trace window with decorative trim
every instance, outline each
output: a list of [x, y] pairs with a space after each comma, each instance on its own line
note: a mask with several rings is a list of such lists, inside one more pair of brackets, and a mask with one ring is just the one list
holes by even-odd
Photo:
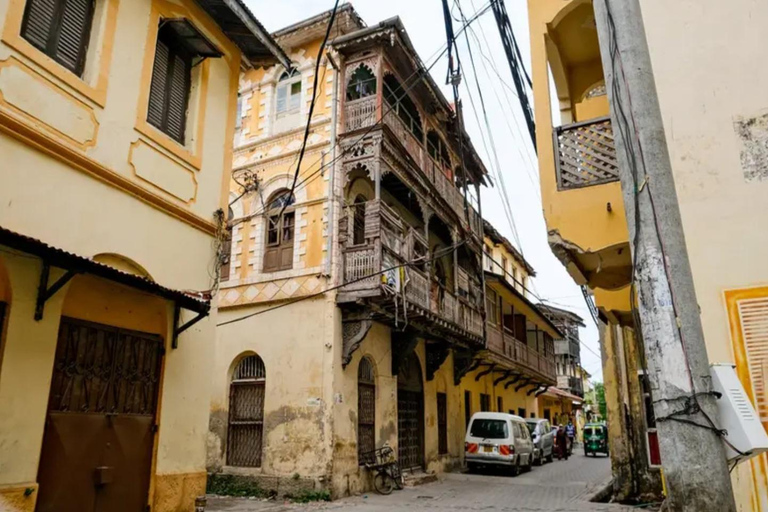
[[295, 198], [286, 188], [273, 194], [268, 203], [268, 209], [266, 217], [266, 234], [263, 271], [268, 272], [273, 272], [292, 269], [293, 265], [293, 259], [295, 227], [295, 213], [294, 208]]
[[91, 32], [95, 4], [94, 0], [27, 0], [21, 30], [21, 36], [55, 61], [78, 76], [82, 75]]
[[262, 457], [264, 409], [266, 372], [263, 360], [257, 354], [243, 358], [233, 372], [230, 388], [230, 395], [227, 450], [227, 464], [231, 466], [246, 467], [261, 467]]
[[301, 103], [301, 94], [302, 90], [301, 77], [300, 73], [295, 69], [290, 72], [283, 72], [278, 81], [276, 97], [276, 111], [277, 115], [286, 115], [294, 113], [298, 113]]
[[371, 69], [366, 64], [360, 64], [352, 74], [347, 85], [346, 96], [346, 101], [352, 101], [364, 98], [376, 94], [377, 88], [377, 78]]
[[358, 369], [358, 455], [359, 463], [363, 465], [364, 459], [363, 454], [371, 452], [375, 449], [375, 403], [376, 399], [375, 378], [374, 368], [372, 363], [368, 357], [363, 357], [360, 362]]

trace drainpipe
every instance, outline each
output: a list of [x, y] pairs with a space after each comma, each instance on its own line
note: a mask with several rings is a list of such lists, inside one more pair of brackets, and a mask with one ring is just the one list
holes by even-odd
[[[335, 251], [334, 250], [335, 218], [336, 202], [335, 187], [337, 148], [338, 99], [338, 83], [339, 75], [337, 63], [332, 59], [330, 53], [326, 52], [326, 57], [333, 67], [333, 84], [332, 101], [331, 124], [330, 142], [331, 146], [331, 162], [333, 162], [330, 172], [328, 199], [329, 203], [328, 214], [327, 258], [325, 272], [327, 276], [332, 276], [333, 264]], [[338, 283], [332, 282], [332, 287]]]

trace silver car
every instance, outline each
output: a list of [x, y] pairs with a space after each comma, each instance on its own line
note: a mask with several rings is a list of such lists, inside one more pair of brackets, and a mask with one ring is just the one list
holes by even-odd
[[554, 445], [555, 431], [550, 424], [549, 420], [545, 419], [530, 418], [525, 420], [534, 443], [534, 463], [537, 465], [542, 465], [544, 461], [552, 462], [554, 455]]

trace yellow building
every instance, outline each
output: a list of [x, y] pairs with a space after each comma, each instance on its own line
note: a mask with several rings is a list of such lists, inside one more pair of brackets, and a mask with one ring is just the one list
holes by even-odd
[[[766, 71], [753, 63], [763, 60], [766, 46], [752, 42], [749, 28], [768, 20], [768, 8], [741, 1], [705, 10], [690, 10], [680, 3], [642, 0], [643, 19], [701, 317], [710, 363], [732, 363], [763, 422], [768, 425], [764, 395], [765, 339], [762, 328], [768, 309], [768, 275], [764, 263], [768, 250], [763, 233], [768, 219], [764, 162], [767, 92], [757, 84], [764, 83]], [[590, 0], [530, 0], [529, 11], [542, 192], [551, 245], [576, 281], [592, 288], [603, 321], [604, 377], [612, 444], [621, 445], [616, 426], [625, 407], [637, 418], [645, 418], [650, 390], [639, 361], [642, 350], [634, 340], [628, 288], [632, 267], [615, 155], [611, 148], [612, 130], [593, 9]], [[737, 466], [731, 474], [738, 510], [768, 511], [768, 463], [763, 455]], [[652, 417], [642, 422], [647, 440], [653, 440]], [[561, 106], [559, 115], [550, 111], [552, 102]], [[578, 151], [590, 158], [573, 158]], [[626, 476], [614, 463], [614, 471]], [[550, 79], [556, 88], [549, 90]]]
[[193, 510], [195, 497], [204, 493], [209, 386], [207, 367], [213, 356], [216, 270], [225, 208], [240, 68], [289, 62], [250, 12], [238, 1], [225, 8], [212, 1], [167, 0], [1, 0], [0, 9], [0, 511], [50, 511]]
[[[652, 416], [645, 413], [648, 406], [643, 387], [648, 381], [642, 373], [642, 349], [635, 341], [629, 295], [632, 264], [612, 128], [593, 10], [590, 0], [529, 0], [533, 90], [542, 198], [550, 247], [577, 283], [590, 288], [599, 311], [603, 366], [615, 495], [618, 499], [651, 498], [660, 492], [658, 447]], [[585, 150], [590, 158], [581, 157]]]
[[[236, 475], [282, 494], [308, 489], [330, 491], [334, 498], [370, 489], [372, 476], [362, 466], [370, 451], [389, 444], [408, 473], [434, 473], [458, 466], [463, 461], [466, 420], [479, 410], [505, 410], [528, 416], [539, 414], [536, 395], [555, 383], [552, 339], [560, 334], [525, 296], [524, 287], [532, 268], [496, 234], [484, 238], [477, 200], [486, 171], [465, 133], [459, 133], [453, 109], [423, 67], [397, 17], [367, 28], [349, 4], [339, 8], [327, 52], [316, 58], [331, 16], [329, 11], [275, 32], [274, 37], [288, 52], [297, 72], [287, 74], [279, 66], [245, 72], [241, 78], [241, 127], [236, 136], [235, 163], [231, 194], [232, 249], [227, 281], [222, 285], [207, 465], [214, 474]], [[295, 189], [292, 185], [316, 78], [318, 86], [316, 105]], [[486, 340], [483, 322], [484, 296], [492, 313]], [[493, 269], [492, 258], [508, 262], [506, 273]], [[464, 143], [464, 163], [457, 147]]]

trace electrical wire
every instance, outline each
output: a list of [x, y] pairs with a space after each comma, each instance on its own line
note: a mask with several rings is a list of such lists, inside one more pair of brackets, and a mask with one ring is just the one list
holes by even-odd
[[303, 296], [280, 304], [268, 309], [258, 311], [244, 316], [218, 323], [217, 327], [223, 326], [246, 320], [293, 304], [321, 296], [331, 291], [351, 285], [386, 273], [401, 268], [434, 261], [450, 253], [466, 243], [466, 239], [442, 249], [434, 254], [431, 258], [422, 257], [369, 274], [345, 283], [328, 288], [312, 294]]

